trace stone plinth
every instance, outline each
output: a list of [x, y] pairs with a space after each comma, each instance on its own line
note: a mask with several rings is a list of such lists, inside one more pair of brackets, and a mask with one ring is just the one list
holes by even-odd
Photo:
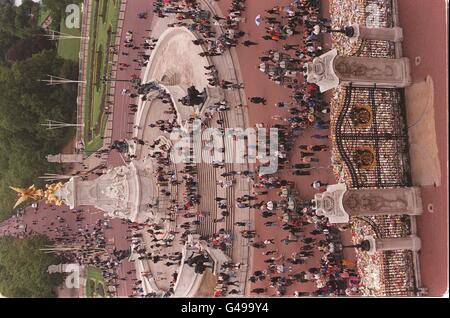
[[362, 40], [366, 39], [371, 40], [377, 40], [384, 41], [399, 42], [403, 41], [403, 32], [402, 28], [398, 27], [388, 28], [381, 27], [377, 28], [372, 28], [357, 24], [352, 25], [354, 32], [352, 39], [357, 40]]
[[383, 189], [351, 189], [346, 192], [343, 197], [343, 207], [347, 213], [353, 216], [388, 215], [401, 215], [405, 214], [410, 215], [421, 215], [423, 211], [420, 189], [416, 187], [405, 188]]
[[316, 214], [327, 217], [331, 223], [348, 223], [350, 216], [396, 215], [419, 215], [423, 213], [422, 201], [421, 197], [420, 188], [414, 187], [409, 187], [389, 189], [347, 189], [345, 184], [329, 185], [326, 192], [322, 193], [316, 194], [314, 199]]
[[417, 252], [421, 249], [421, 242], [420, 238], [412, 234], [411, 236], [399, 238], [375, 238], [371, 236], [364, 238], [370, 242], [370, 250], [367, 252], [370, 254], [374, 254], [377, 252], [396, 250], [409, 250]]
[[326, 216], [331, 223], [349, 223], [349, 214], [345, 210], [342, 203], [342, 199], [347, 189], [346, 184], [337, 184], [328, 186], [326, 192], [316, 194], [314, 199], [316, 214], [320, 216]]
[[333, 61], [333, 70], [343, 85], [348, 85], [351, 83], [355, 86], [372, 87], [376, 84], [379, 87], [386, 87], [403, 88], [411, 85], [410, 63], [408, 58], [393, 59], [381, 58], [356, 57], [352, 56], [348, 57], [338, 56]]
[[320, 56], [315, 58], [312, 63], [307, 63], [307, 81], [318, 85], [321, 92], [324, 92], [337, 87], [339, 85], [340, 81], [333, 68], [333, 62], [337, 55], [338, 54], [336, 49], [334, 49]]
[[225, 95], [223, 89], [216, 87], [209, 87], [209, 86], [205, 88], [205, 90], [207, 95], [207, 99], [206, 100], [201, 106], [202, 107], [197, 108], [196, 112], [200, 114], [203, 114], [208, 108], [208, 107], [213, 105], [225, 99]]
[[82, 163], [84, 158], [83, 159], [83, 154], [57, 154], [53, 155], [47, 155], [47, 161], [53, 163]]
[[400, 88], [410, 86], [412, 82], [410, 71], [410, 63], [408, 58], [393, 59], [381, 58], [374, 58], [351, 56], [338, 56], [336, 48], [314, 59], [313, 62], [307, 63], [307, 82], [317, 84], [322, 92], [335, 88], [339, 85], [344, 85], [346, 86], [351, 84], [358, 87], [373, 87], [375, 84], [377, 87]]

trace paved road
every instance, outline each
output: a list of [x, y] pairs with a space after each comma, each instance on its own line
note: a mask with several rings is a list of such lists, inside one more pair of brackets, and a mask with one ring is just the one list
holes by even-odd
[[[443, 66], [446, 53], [442, 45], [447, 39], [445, 32], [434, 32], [445, 28], [445, 5], [443, 0], [422, 1], [418, 0], [399, 0], [400, 22], [404, 29], [404, 55], [413, 58], [420, 55], [423, 63], [412, 68], [414, 80], [422, 79], [431, 74], [434, 80], [436, 89], [435, 102], [436, 112], [436, 125], [442, 174], [445, 181], [448, 173], [446, 162], [448, 136], [445, 131], [449, 116], [441, 116], [445, 109], [447, 93], [447, 82]], [[270, 118], [274, 114], [284, 115], [282, 111], [274, 108], [273, 103], [283, 100], [288, 100], [290, 91], [273, 84], [256, 68], [259, 63], [257, 57], [270, 48], [280, 48], [281, 44], [264, 41], [261, 37], [264, 33], [263, 26], [257, 27], [254, 21], [255, 17], [274, 4], [273, 0], [248, 0], [246, 15], [247, 22], [242, 24], [244, 31], [248, 33], [245, 38], [261, 44], [250, 49], [239, 45], [237, 52], [246, 87], [245, 92], [247, 96], [265, 96], [268, 101], [268, 106], [249, 105], [250, 125], [257, 123], [275, 124]], [[447, 266], [437, 266], [433, 264], [444, 264], [447, 257], [448, 206], [446, 198], [448, 185], [444, 182], [439, 188], [429, 187], [423, 189], [424, 204], [433, 203], [436, 212], [424, 214], [418, 221], [419, 234], [422, 238], [421, 267], [423, 284], [430, 289], [430, 294], [438, 295], [447, 289]], [[126, 138], [131, 128], [128, 123], [132, 121], [128, 114], [128, 104], [132, 102], [129, 98], [119, 95], [122, 88], [126, 87], [126, 83], [117, 83], [116, 90], [113, 129], [113, 140]], [[152, 0], [128, 0], [123, 30], [133, 30], [137, 39], [146, 34], [146, 30], [150, 24], [150, 20], [140, 20], [135, 17], [137, 13], [151, 8]], [[311, 198], [314, 192], [309, 185], [313, 179], [319, 179], [325, 182], [334, 182], [334, 178], [328, 169], [321, 169], [311, 177], [291, 177], [289, 171], [283, 172], [283, 176], [295, 182], [302, 198]], [[264, 220], [257, 218], [255, 226], [261, 239], [275, 238], [277, 242], [275, 248], [288, 256], [300, 246], [296, 244], [286, 246], [279, 243], [280, 239], [286, 237], [286, 233], [278, 229], [267, 229], [263, 224]], [[48, 234], [46, 227], [58, 215], [65, 217], [70, 228], [76, 224], [73, 216], [63, 208], [52, 210], [48, 208], [39, 210], [38, 214], [45, 217], [45, 223], [35, 229]], [[125, 247], [129, 244], [125, 238], [127, 229], [117, 220], [113, 220], [113, 230], [107, 233], [109, 239], [114, 237], [114, 244]], [[265, 268], [261, 250], [256, 250], [253, 261], [254, 270]], [[132, 60], [136, 57], [136, 51], [126, 49], [130, 56], [123, 56], [121, 47], [119, 54], [119, 62], [133, 64]], [[131, 277], [119, 287], [121, 297], [129, 295], [132, 282]], [[299, 285], [288, 288], [288, 294], [292, 294], [294, 290], [310, 291], [315, 289], [312, 284]], [[123, 160], [117, 153], [113, 153], [108, 160], [109, 167], [123, 164]], [[299, 139], [296, 145], [312, 141], [308, 136], [318, 132], [312, 130]], [[132, 70], [119, 71], [117, 78], [127, 78], [137, 71]], [[222, 0], [218, 3], [224, 13], [227, 10], [232, 0]], [[320, 156], [320, 166], [327, 166], [329, 162], [329, 153]], [[318, 262], [316, 257], [304, 266], [296, 266], [295, 271], [307, 268]], [[26, 224], [31, 224], [37, 216], [30, 210], [27, 214]], [[88, 216], [93, 223], [102, 214]], [[287, 4], [289, 0], [279, 0], [275, 4]], [[124, 273], [133, 265], [126, 262]], [[327, 12], [327, 1], [323, 1], [324, 5], [323, 12]], [[294, 153], [294, 162], [298, 161], [298, 154]], [[271, 193], [267, 199], [274, 198], [275, 193]]]
[[[265, 97], [268, 101], [266, 106], [249, 104], [249, 126], [253, 128], [256, 123], [263, 123], [269, 126], [279, 123], [270, 118], [274, 115], [287, 115], [287, 111], [280, 110], [273, 105], [278, 101], [290, 101], [290, 90], [277, 85], [272, 82], [258, 69], [259, 63], [258, 57], [262, 55], [264, 51], [271, 49], [282, 50], [283, 43], [276, 43], [272, 41], [266, 41], [261, 38], [265, 33], [263, 23], [258, 27], [255, 23], [255, 17], [275, 5], [287, 5], [291, 1], [284, 0], [280, 1], [247, 1], [247, 9], [245, 13], [246, 22], [242, 24], [241, 29], [248, 34], [241, 41], [248, 39], [259, 44], [250, 48], [241, 45], [236, 48], [240, 64], [240, 69], [245, 85], [245, 95], [249, 97], [254, 96]], [[269, 257], [262, 255], [262, 251], [277, 250], [286, 258], [300, 249], [301, 243], [292, 243], [287, 246], [279, 241], [289, 234], [278, 227], [267, 228], [263, 223], [271, 219], [265, 219], [255, 212], [255, 222], [254, 227], [259, 235], [258, 240], [275, 239], [276, 244], [263, 249], [253, 249], [252, 271], [265, 269], [267, 264], [263, 261]], [[311, 199], [315, 192], [310, 186], [313, 180], [333, 183], [334, 178], [328, 169], [319, 169], [309, 177], [293, 177], [290, 171], [284, 171], [279, 175], [285, 179], [294, 181], [302, 199]], [[303, 265], [292, 265], [293, 274], [318, 265], [321, 254], [316, 251], [316, 255], [310, 259]], [[295, 284], [287, 288], [287, 295], [293, 295], [294, 290], [310, 292], [316, 289], [314, 283]], [[294, 148], [298, 150], [298, 145], [312, 142], [309, 135], [317, 133], [327, 134], [328, 131], [319, 132], [315, 130], [311, 130], [298, 139]], [[329, 152], [320, 155], [320, 166], [328, 166], [330, 162]], [[223, 12], [227, 12], [232, 1], [225, 0], [218, 3]], [[271, 190], [268, 196], [260, 198], [265, 200], [278, 199], [277, 191]], [[250, 290], [257, 287], [266, 287], [270, 284], [266, 281], [251, 284]], [[294, 150], [292, 156], [292, 163], [300, 162], [299, 152]], [[276, 290], [269, 288], [268, 295], [274, 295]], [[287, 43], [298, 43], [298, 39], [294, 38]], [[313, 227], [306, 227], [305, 232], [312, 231]], [[325, 6], [324, 12], [328, 11]]]
[[[130, 30], [133, 32], [135, 44], [139, 46], [143, 41], [142, 37], [149, 35], [146, 29], [150, 28], [151, 21], [151, 17], [145, 20], [137, 19], [137, 13], [145, 11], [151, 12], [153, 1], [143, 0], [128, 0], [123, 18], [122, 37], [120, 43], [120, 48], [118, 54], [118, 60], [116, 64], [121, 63], [132, 65], [124, 70], [117, 69], [116, 79], [130, 79], [134, 74], [139, 76], [140, 72], [134, 68], [136, 64], [133, 60], [137, 58], [139, 50], [135, 50], [124, 47], [125, 33]], [[116, 82], [116, 86], [114, 100], [115, 104], [114, 109], [112, 136], [112, 140], [119, 140], [129, 138], [133, 125], [133, 118], [129, 111], [128, 105], [137, 101], [129, 97], [121, 95], [122, 88], [131, 88], [129, 83], [123, 82]], [[108, 159], [108, 166], [118, 166], [124, 164], [123, 160], [117, 152], [113, 151]], [[124, 52], [129, 55], [123, 55]]]
[[[289, 100], [290, 91], [273, 84], [257, 68], [258, 58], [264, 50], [271, 48], [281, 48], [281, 44], [275, 45], [271, 42], [266, 42], [260, 38], [265, 34], [262, 26], [258, 28], [253, 22], [255, 17], [274, 3], [270, 1], [248, 1], [249, 5], [246, 13], [247, 22], [243, 24], [243, 30], [249, 34], [249, 39], [260, 42], [258, 46], [251, 49], [241, 46], [236, 49], [241, 65], [241, 69], [246, 87], [246, 96], [265, 96], [268, 100], [268, 106], [264, 106], [264, 111], [258, 106], [250, 105], [250, 126], [260, 122], [268, 124], [276, 124], [269, 118], [275, 114], [282, 114], [273, 105], [280, 100]], [[132, 121], [128, 114], [128, 104], [133, 102], [128, 98], [120, 95], [121, 89], [129, 86], [125, 83], [118, 82], [116, 88], [112, 140], [127, 138], [127, 132], [132, 130], [128, 123]], [[134, 1], [129, 3], [126, 10], [123, 31], [132, 30], [136, 40], [146, 33], [145, 29], [151, 23], [136, 19], [136, 13], [145, 10], [150, 5], [149, 1]], [[292, 244], [286, 247], [280, 243], [281, 239], [287, 236], [287, 232], [282, 231], [278, 228], [267, 229], [263, 224], [265, 220], [257, 218], [255, 226], [262, 239], [275, 238], [277, 242], [276, 247], [287, 257], [300, 248], [299, 244]], [[310, 199], [315, 194], [309, 184], [314, 180], [320, 179], [325, 182], [333, 182], [332, 176], [327, 169], [319, 169], [313, 176], [293, 178], [297, 183], [298, 190], [303, 198]], [[127, 49], [129, 56], [122, 56], [123, 49], [122, 47], [119, 52], [119, 62], [133, 65], [133, 59], [137, 57], [135, 51]], [[292, 295], [294, 290], [309, 291], [316, 290], [312, 284], [306, 284], [302, 286], [291, 286], [288, 290], [288, 294]], [[262, 268], [265, 257], [261, 256], [261, 251], [257, 251], [253, 261], [254, 270]], [[302, 266], [295, 266], [294, 271], [303, 270], [318, 264], [318, 255]], [[112, 166], [124, 164], [121, 158], [114, 152], [107, 162]], [[118, 72], [117, 78], [129, 78], [134, 73], [132, 65], [128, 70]], [[224, 0], [219, 3], [223, 12], [227, 12], [231, 1]], [[330, 165], [329, 155], [325, 154], [321, 158], [321, 167]], [[310, 142], [309, 135], [303, 137], [297, 144]], [[281, 176], [291, 180], [290, 171], [284, 171]], [[298, 162], [300, 157], [296, 153], [294, 161]], [[290, 1], [279, 1], [278, 4], [286, 4]], [[268, 197], [275, 199], [275, 191]], [[311, 129], [310, 134], [318, 132]], [[270, 91], [270, 96], [266, 93]]]
[[[119, 79], [130, 79], [133, 74], [139, 75], [141, 71], [135, 70], [133, 59], [137, 58], [139, 50], [126, 49], [124, 46], [125, 33], [129, 30], [133, 31], [135, 40], [137, 45], [143, 42], [142, 37], [149, 33], [145, 30], [150, 27], [151, 21], [150, 17], [146, 20], [137, 19], [137, 13], [145, 11], [151, 12], [153, 1], [143, 0], [127, 0], [127, 3], [123, 18], [123, 24], [118, 59], [117, 63], [125, 63], [132, 66], [122, 71], [118, 68], [116, 78]], [[120, 140], [129, 138], [131, 134], [133, 118], [129, 111], [128, 105], [137, 102], [126, 96], [122, 96], [121, 92], [123, 88], [130, 88], [129, 84], [125, 82], [116, 82], [114, 111], [112, 131], [112, 140]], [[116, 219], [113, 228], [108, 234], [114, 241], [117, 246], [123, 246], [128, 248], [129, 242], [125, 239], [128, 227]], [[131, 295], [133, 286], [132, 277], [125, 273], [134, 267], [134, 264], [127, 261], [122, 263], [120, 271], [126, 275], [128, 279], [122, 282], [118, 289], [119, 296], [124, 297]], [[118, 152], [113, 151], [110, 155], [107, 161], [108, 167], [116, 167], [124, 164], [123, 158]], [[128, 53], [128, 55], [122, 55], [123, 52]]]
[[[403, 55], [411, 59], [413, 82], [423, 81], [429, 74], [434, 82], [434, 100], [436, 132], [442, 176], [441, 186], [437, 187], [430, 186], [422, 187], [422, 196], [425, 212], [418, 220], [418, 233], [422, 240], [422, 248], [420, 252], [421, 272], [423, 285], [429, 288], [430, 295], [441, 295], [448, 290], [448, 162], [448, 53], [447, 44], [448, 38], [446, 1], [442, 0], [398, 0], [400, 24], [404, 32]], [[434, 207], [434, 213], [427, 212], [427, 206], [431, 203]], [[421, 63], [416, 66], [415, 61], [416, 56], [421, 56]]]

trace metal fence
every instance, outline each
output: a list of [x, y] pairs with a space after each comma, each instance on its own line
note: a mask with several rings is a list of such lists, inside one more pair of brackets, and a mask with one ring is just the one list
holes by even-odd
[[[374, 26], [390, 28], [395, 26], [395, 21], [393, 0], [365, 0], [365, 7], [364, 16], [367, 26]], [[365, 40], [360, 41], [360, 46], [354, 55], [363, 57], [380, 58], [395, 58], [396, 49], [394, 42], [384, 41], [363, 39]]]
[[404, 98], [401, 90], [381, 88], [363, 88], [350, 86], [345, 88], [345, 99], [338, 116], [332, 119], [334, 126], [334, 143], [340, 157], [344, 163], [349, 187], [356, 188], [383, 188], [407, 186], [411, 185], [408, 138], [404, 106]]
[[[332, 119], [335, 133], [334, 140], [336, 151], [344, 163], [344, 170], [347, 176], [347, 186], [354, 188], [385, 188], [411, 186], [411, 179], [409, 159], [409, 148], [403, 90], [380, 88], [362, 88], [349, 86], [344, 89], [345, 98], [337, 115]], [[385, 296], [412, 296], [418, 288], [414, 270], [414, 255], [412, 251], [397, 250], [383, 252], [383, 258], [382, 279]], [[378, 237], [404, 237], [411, 234], [411, 218], [407, 216], [384, 216], [365, 217], [374, 229]], [[361, 158], [361, 154], [365, 154], [366, 158]]]
[[408, 250], [395, 250], [393, 251], [387, 251], [383, 252], [383, 278], [384, 292], [386, 296], [414, 296], [417, 290], [417, 286], [414, 273], [413, 256], [413, 252]]

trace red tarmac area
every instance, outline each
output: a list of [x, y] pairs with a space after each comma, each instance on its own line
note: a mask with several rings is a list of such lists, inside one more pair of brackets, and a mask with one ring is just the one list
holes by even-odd
[[[447, 71], [447, 37], [445, 0], [399, 0], [400, 24], [404, 31], [403, 54], [411, 59], [413, 81], [423, 80], [428, 74], [433, 77], [435, 88], [435, 117], [443, 183], [440, 187], [423, 187], [422, 192], [425, 209], [430, 202], [434, 205], [434, 213], [425, 211], [423, 216], [418, 218], [418, 232], [422, 240], [421, 265], [422, 285], [428, 288], [430, 295], [441, 295], [448, 290], [448, 195], [448, 161], [447, 152], [448, 148]], [[262, 39], [264, 32], [264, 23], [257, 27], [254, 21], [255, 17], [275, 5], [289, 4], [290, 0], [247, 0], [246, 22], [241, 24], [241, 29], [247, 33], [242, 41], [248, 39], [260, 44], [249, 48], [241, 45], [237, 47], [239, 62], [245, 85], [246, 97], [259, 96], [267, 98], [267, 106], [249, 104], [250, 126], [260, 123], [271, 125], [278, 123], [270, 118], [275, 114], [284, 115], [287, 111], [277, 109], [274, 104], [280, 101], [290, 101], [290, 90], [277, 85], [269, 80], [258, 68], [259, 62], [258, 58], [268, 49], [280, 49], [286, 41], [275, 42]], [[253, 271], [265, 269], [263, 251], [276, 249], [287, 257], [299, 249], [301, 243], [292, 243], [287, 246], [279, 242], [289, 234], [277, 227], [267, 228], [263, 223], [276, 218], [265, 219], [257, 215], [254, 226], [259, 235], [257, 241], [274, 238], [277, 243], [265, 249], [253, 249]], [[36, 214], [33, 209], [26, 209], [25, 222], [31, 230], [52, 236], [54, 232], [48, 232], [47, 227], [52, 221], [57, 225], [56, 215], [64, 216], [67, 226], [76, 230], [75, 214], [70, 212], [67, 207], [60, 207], [53, 210], [42, 203]], [[301, 198], [310, 200], [316, 192], [310, 185], [313, 180], [331, 183], [337, 182], [328, 167], [330, 163], [329, 151], [319, 154], [320, 162], [314, 165], [321, 168], [315, 170], [311, 176], [292, 176], [289, 170], [281, 172], [282, 177], [295, 182]], [[112, 140], [125, 139], [132, 126], [132, 117], [128, 113], [128, 104], [133, 102], [130, 98], [120, 95], [121, 90], [129, 85], [117, 81], [113, 125]], [[146, 35], [151, 21], [151, 16], [146, 20], [137, 19], [137, 13], [152, 9], [152, 0], [128, 0], [122, 35], [128, 30], [133, 30], [136, 40]], [[126, 249], [129, 245], [126, 239], [127, 227], [118, 220], [111, 220], [112, 230], [107, 230], [107, 241], [114, 245], [119, 249]], [[293, 163], [299, 162], [298, 145], [311, 143], [322, 144], [309, 137], [313, 134], [329, 134], [328, 130], [310, 129], [297, 140], [292, 156]], [[119, 295], [124, 297], [131, 295], [132, 277], [125, 273], [134, 266], [126, 260], [119, 269], [119, 277], [128, 276], [128, 281], [120, 282]], [[133, 59], [137, 58], [137, 50], [125, 49], [122, 45], [119, 52], [119, 62], [133, 65]], [[292, 265], [295, 273], [316, 266], [321, 253], [315, 251], [316, 255], [303, 265]], [[103, 215], [93, 209], [85, 208], [85, 224], [93, 224]], [[289, 286], [286, 295], [292, 295], [295, 290], [310, 292], [316, 289], [312, 283]], [[109, 167], [125, 164], [118, 152], [113, 152], [107, 161]], [[128, 78], [140, 72], [131, 67], [127, 70], [118, 71], [117, 78]], [[231, 0], [222, 0], [218, 2], [224, 14], [228, 10]], [[268, 281], [251, 284], [251, 288], [268, 287]], [[322, 14], [328, 16], [328, 1], [322, 1]], [[277, 198], [276, 191], [272, 190], [264, 200]], [[417, 56], [421, 56], [422, 60], [421, 65], [415, 66], [413, 58]], [[299, 43], [299, 36], [288, 39], [287, 43]], [[344, 233], [344, 241], [350, 241], [349, 233]], [[274, 290], [269, 288], [268, 296], [275, 294]], [[32, 224], [35, 219], [40, 219], [37, 226]], [[129, 52], [129, 56], [122, 56], [123, 51]], [[329, 49], [329, 45], [325, 44], [324, 49]]]

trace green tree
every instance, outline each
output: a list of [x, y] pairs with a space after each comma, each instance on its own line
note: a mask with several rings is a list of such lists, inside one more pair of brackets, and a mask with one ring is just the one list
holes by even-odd
[[39, 186], [44, 186], [36, 180], [46, 172], [60, 172], [60, 166], [48, 163], [45, 158], [47, 154], [56, 153], [64, 146], [73, 135], [74, 130], [59, 130], [49, 131], [40, 125], [48, 119], [64, 121], [72, 121], [76, 110], [77, 85], [48, 86], [38, 80], [49, 74], [76, 78], [78, 65], [74, 62], [64, 60], [59, 58], [54, 50], [44, 50], [28, 59], [15, 63], [10, 67], [0, 65], [0, 187], [0, 220], [8, 217], [13, 213], [11, 209], [14, 203], [14, 193], [9, 189], [10, 185], [24, 187], [35, 183]]
[[73, 4], [81, 4], [82, 0], [42, 0], [42, 4], [45, 8], [51, 12], [51, 15], [54, 20], [59, 21], [65, 16], [65, 11], [68, 5]]
[[38, 30], [37, 21], [39, 8], [39, 4], [34, 2], [31, 0], [23, 0], [22, 4], [15, 8], [15, 16], [14, 18], [15, 34], [23, 39]]
[[0, 29], [4, 32], [8, 34], [13, 35], [15, 34], [15, 26], [16, 8], [10, 3], [3, 3], [5, 4], [0, 4]]
[[9, 62], [13, 62], [22, 61], [32, 57], [32, 55], [39, 52], [43, 50], [47, 50], [55, 48], [54, 42], [43, 36], [39, 34], [18, 40], [15, 44], [10, 47], [6, 53], [6, 58]]
[[6, 3], [0, 4], [0, 30], [8, 34], [23, 38], [30, 35], [37, 30], [37, 24], [36, 22], [39, 5], [30, 0], [26, 0], [19, 6], [15, 6], [10, 3]]
[[63, 274], [47, 274], [48, 265], [57, 264], [60, 262], [57, 257], [51, 254], [46, 254], [39, 250], [51, 242], [44, 236], [34, 236], [26, 239], [16, 239], [8, 237], [0, 238], [0, 293], [7, 297], [27, 297], [25, 298], [37, 297], [42, 298], [55, 296], [54, 288], [62, 284], [63, 278]]

